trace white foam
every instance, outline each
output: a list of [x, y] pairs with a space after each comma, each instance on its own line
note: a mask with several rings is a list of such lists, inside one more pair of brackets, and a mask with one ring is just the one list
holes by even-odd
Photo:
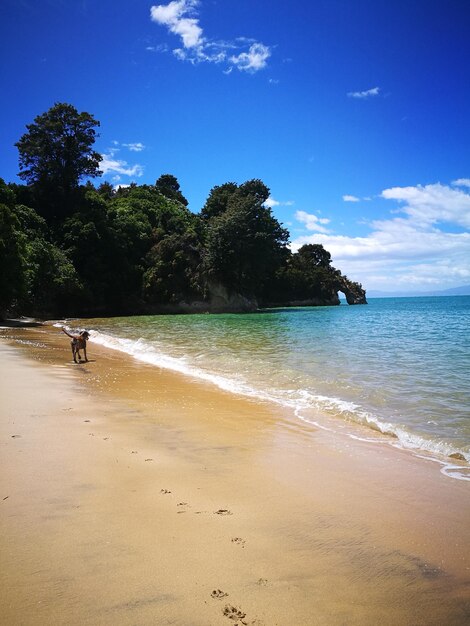
[[226, 391], [233, 393], [250, 396], [257, 396], [256, 391], [242, 382], [231, 379], [211, 373], [199, 368], [190, 365], [184, 357], [173, 357], [159, 351], [153, 346], [145, 342], [142, 338], [135, 340], [113, 337], [94, 330], [90, 330], [90, 339], [95, 342], [108, 348], [128, 354], [139, 360], [165, 369], [169, 369], [191, 377], [203, 380], [211, 383]]
[[417, 457], [423, 459], [430, 461], [435, 462], [441, 465], [441, 473], [448, 477], [453, 478], [459, 480], [470, 481], [470, 467], [466, 467], [461, 465], [457, 465], [437, 458], [424, 456], [422, 455], [416, 454]]

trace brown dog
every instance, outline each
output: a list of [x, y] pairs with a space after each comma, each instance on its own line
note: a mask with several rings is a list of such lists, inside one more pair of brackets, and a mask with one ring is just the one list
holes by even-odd
[[[71, 344], [73, 359], [75, 363], [81, 362], [80, 350], [83, 350], [85, 362], [88, 362], [86, 348], [86, 344], [90, 334], [86, 331], [82, 331], [80, 334], [76, 335], [71, 334], [62, 328], [63, 332], [67, 335], [72, 339]], [[78, 361], [76, 360], [78, 355]]]

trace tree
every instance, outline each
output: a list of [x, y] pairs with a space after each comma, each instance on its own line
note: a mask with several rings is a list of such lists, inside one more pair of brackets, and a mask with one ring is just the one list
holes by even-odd
[[299, 270], [308, 271], [313, 267], [320, 267], [326, 269], [331, 268], [331, 254], [320, 244], [305, 244], [298, 250], [297, 254], [292, 258], [295, 265]]
[[163, 236], [152, 248], [147, 256], [147, 262], [149, 266], [143, 277], [143, 292], [145, 300], [153, 304], [177, 304], [184, 301], [189, 302], [203, 299], [203, 288], [200, 274], [201, 258], [201, 246], [196, 234], [192, 229], [182, 233], [174, 232]]
[[232, 198], [236, 195], [239, 197], [251, 198], [251, 201], [261, 205], [265, 203], [271, 193], [269, 189], [260, 179], [252, 179], [238, 186], [236, 183], [228, 182], [222, 185], [213, 187], [200, 214], [203, 219], [208, 220], [220, 215], [226, 211]]
[[201, 211], [201, 217], [205, 219], [210, 219], [219, 215], [226, 211], [230, 197], [236, 192], [238, 187], [236, 183], [229, 182], [220, 186], [216, 186], [212, 188], [204, 206]]
[[[229, 289], [247, 296], [262, 296], [267, 284], [285, 260], [287, 252], [286, 247], [290, 235], [272, 214], [271, 209], [263, 204], [269, 196], [269, 189], [260, 181], [255, 179], [238, 186], [225, 198], [231, 187], [218, 188], [217, 195], [226, 205], [226, 210], [220, 213], [216, 209], [215, 216], [210, 219], [207, 228], [206, 255], [206, 267], [208, 276], [218, 279]], [[215, 190], [211, 191], [213, 200]]]
[[328, 302], [334, 301], [338, 290], [341, 273], [331, 266], [331, 254], [320, 244], [306, 244], [295, 253], [288, 256], [286, 264], [278, 272], [269, 295], [270, 302], [300, 301], [311, 300]]
[[172, 200], [176, 200], [185, 206], [188, 206], [188, 201], [183, 195], [180, 190], [180, 186], [176, 177], [170, 174], [162, 174], [157, 180], [155, 184], [157, 191], [167, 198]]
[[52, 214], [71, 212], [67, 205], [71, 199], [72, 193], [77, 189], [82, 178], [100, 176], [99, 165], [102, 159], [101, 155], [92, 149], [97, 135], [95, 129], [101, 124], [88, 113], [84, 112], [80, 113], [71, 104], [57, 103], [46, 112], [36, 117], [33, 123], [26, 126], [28, 130], [15, 145], [19, 151], [20, 178], [36, 188], [39, 196], [47, 198], [47, 202], [53, 206]]
[[23, 297], [26, 291], [26, 270], [27, 266], [26, 255], [26, 239], [21, 231], [21, 227], [19, 221], [12, 210], [5, 204], [0, 204], [0, 266], [2, 269], [0, 273], [0, 318]]
[[18, 302], [24, 310], [31, 314], [48, 314], [59, 313], [63, 315], [77, 312], [77, 302], [83, 293], [83, 286], [71, 261], [64, 252], [48, 240], [48, 229], [45, 220], [31, 208], [23, 205], [15, 205], [14, 213], [19, 225], [23, 241], [25, 265], [23, 275], [25, 287]]
[[97, 192], [103, 197], [108, 200], [112, 198], [114, 196], [115, 192], [113, 185], [107, 181], [105, 181], [99, 186]]

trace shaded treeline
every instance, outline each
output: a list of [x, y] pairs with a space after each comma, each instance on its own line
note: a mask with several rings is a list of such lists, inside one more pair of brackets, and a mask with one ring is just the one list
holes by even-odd
[[81, 179], [99, 176], [100, 155], [92, 151], [98, 122], [87, 113], [79, 113], [69, 104], [56, 104], [46, 113], [38, 117], [18, 143], [22, 184], [0, 182], [0, 315], [19, 314], [56, 317], [189, 310], [236, 310], [274, 304], [283, 305], [298, 301], [325, 304], [336, 303], [338, 290], [353, 292], [365, 301], [363, 290], [331, 266], [331, 256], [319, 245], [305, 245], [294, 255], [287, 246], [289, 235], [265, 204], [270, 192], [261, 180], [251, 180], [242, 184], [226, 183], [212, 189], [200, 214], [191, 213], [175, 176], [164, 174], [153, 185], [132, 185], [116, 190], [107, 182], [96, 187], [90, 182], [80, 184]]

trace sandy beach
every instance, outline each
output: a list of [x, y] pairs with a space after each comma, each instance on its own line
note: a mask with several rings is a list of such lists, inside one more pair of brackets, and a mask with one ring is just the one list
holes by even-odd
[[173, 624], [191, 626], [250, 624], [259, 626], [288, 625], [464, 625], [470, 622], [470, 484], [444, 476], [436, 463], [392, 447], [340, 436], [293, 420], [279, 408], [223, 392], [208, 384], [142, 363], [89, 342], [89, 364], [73, 365], [67, 338], [55, 327], [0, 330], [0, 452], [0, 623], [7, 625], [128, 625]]

